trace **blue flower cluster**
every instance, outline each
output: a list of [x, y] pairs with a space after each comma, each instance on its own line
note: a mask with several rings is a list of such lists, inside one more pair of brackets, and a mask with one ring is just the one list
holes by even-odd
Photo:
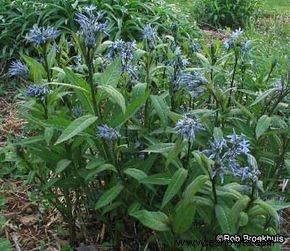
[[97, 137], [99, 137], [109, 142], [117, 141], [120, 137], [120, 133], [115, 129], [108, 126], [109, 125], [104, 124], [97, 127], [97, 134], [96, 132]]
[[101, 33], [102, 34], [108, 35], [108, 22], [102, 22], [104, 15], [103, 13], [99, 12], [95, 15], [94, 13], [95, 7], [91, 5], [92, 6], [85, 7], [85, 11], [87, 15], [81, 13], [77, 13], [76, 16], [76, 22], [78, 22], [81, 28], [81, 34], [87, 47], [91, 48], [95, 46], [96, 44], [97, 39]]
[[[239, 177], [243, 180], [252, 181], [252, 182], [257, 181], [259, 176], [260, 172], [257, 167], [253, 165], [251, 159], [253, 157], [250, 153], [250, 144], [244, 135], [238, 135], [234, 132], [225, 138], [218, 139], [214, 139], [210, 144], [210, 149], [204, 150], [203, 153], [207, 155], [208, 158], [214, 161], [214, 171], [213, 176], [219, 175], [223, 182], [225, 174], [231, 174], [237, 177]], [[242, 167], [239, 162], [241, 156], [246, 156], [248, 161], [247, 166]]]
[[29, 71], [26, 65], [21, 62], [20, 60], [17, 60], [12, 62], [8, 70], [8, 75], [11, 77], [20, 77], [26, 79], [28, 77], [29, 73]]
[[150, 45], [154, 45], [156, 42], [158, 38], [157, 28], [156, 30], [156, 28], [151, 26], [151, 24], [147, 24], [149, 25], [145, 25], [143, 29], [143, 39], [144, 39], [150, 43]]
[[26, 38], [28, 41], [33, 43], [37, 45], [43, 45], [47, 43], [47, 42], [54, 41], [60, 34], [60, 32], [56, 29], [53, 27], [48, 26], [46, 27], [39, 27], [36, 25], [33, 26], [33, 27], [26, 36]]
[[189, 140], [192, 144], [196, 137], [196, 133], [201, 130], [203, 130], [203, 128], [202, 126], [197, 119], [195, 119], [188, 117], [184, 117], [184, 118], [178, 121], [174, 129], [183, 139], [188, 140]]
[[167, 64], [173, 67], [173, 73], [172, 77], [173, 91], [177, 91], [179, 88], [179, 77], [181, 74], [182, 70], [184, 70], [190, 63], [188, 59], [183, 55], [180, 47], [178, 46], [176, 46], [174, 50], [174, 55], [172, 59], [167, 62]]
[[48, 87], [44, 86], [36, 85], [29, 85], [26, 90], [26, 95], [30, 97], [34, 97], [38, 99], [42, 99], [41, 100], [46, 96], [48, 95], [50, 91]]
[[224, 43], [225, 48], [228, 50], [238, 47], [239, 48], [242, 55], [249, 55], [252, 49], [252, 42], [251, 40], [247, 40], [243, 41], [243, 39], [241, 39], [244, 32], [241, 28], [238, 29], [234, 31], [233, 31], [230, 37]]
[[136, 71], [136, 67], [134, 67], [132, 63], [134, 56], [134, 54], [133, 54], [136, 49], [136, 43], [135, 41], [131, 42], [125, 42], [121, 39], [119, 39], [112, 43], [110, 47], [109, 58], [113, 59], [117, 56], [120, 56], [122, 64], [122, 72], [124, 73], [126, 72], [132, 78], [136, 79], [137, 77]]
[[75, 106], [73, 107], [72, 108], [72, 116], [75, 118], [79, 118], [79, 117], [83, 116], [84, 112], [81, 106]]
[[208, 83], [207, 79], [206, 79], [202, 73], [193, 71], [195, 72], [187, 73], [182, 73], [180, 74], [175, 82], [175, 88], [178, 89], [184, 88], [186, 90], [190, 92], [193, 98], [198, 97], [203, 94], [204, 90], [205, 92], [204, 85]]

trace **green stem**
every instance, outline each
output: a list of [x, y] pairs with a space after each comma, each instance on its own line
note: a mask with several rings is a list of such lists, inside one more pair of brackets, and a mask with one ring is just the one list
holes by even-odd
[[46, 71], [47, 77], [48, 82], [51, 82], [51, 71], [50, 71], [48, 62], [47, 57], [47, 45], [44, 45], [42, 49], [42, 54], [44, 62], [44, 66]]
[[92, 49], [88, 49], [87, 56], [87, 64], [89, 74], [88, 79], [89, 84], [90, 86], [92, 99], [94, 112], [95, 115], [101, 115], [97, 113], [99, 112], [98, 111], [96, 97], [96, 89], [94, 87], [93, 75], [94, 75], [93, 57], [93, 51]]
[[230, 106], [231, 100], [232, 98], [231, 97], [234, 85], [235, 78], [237, 70], [238, 62], [238, 56], [236, 52], [235, 54], [235, 61], [234, 68], [231, 81], [230, 86], [230, 94], [229, 99], [228, 106]]
[[214, 198], [214, 201], [216, 205], [218, 202], [216, 190], [216, 183], [215, 185], [216, 180], [216, 176], [211, 179], [212, 186], [212, 190]]
[[191, 150], [192, 145], [189, 139], [188, 141], [188, 145], [187, 160], [187, 164], [188, 170], [190, 168], [190, 164]]

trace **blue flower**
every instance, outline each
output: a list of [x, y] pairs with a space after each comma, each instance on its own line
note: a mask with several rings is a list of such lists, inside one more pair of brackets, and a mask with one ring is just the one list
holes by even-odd
[[191, 52], [198, 52], [198, 53], [202, 51], [202, 48], [199, 42], [196, 41], [192, 43], [190, 47]]
[[231, 38], [234, 40], [240, 39], [238, 38], [245, 32], [240, 28], [238, 29], [236, 29], [236, 30], [232, 32]]
[[18, 77], [27, 78], [29, 74], [29, 71], [26, 65], [21, 62], [20, 60], [17, 60], [12, 62], [8, 70], [8, 73], [10, 77]]
[[181, 73], [178, 77], [176, 84], [178, 89], [183, 88], [190, 92], [191, 92], [192, 97], [199, 97], [204, 91], [204, 87], [202, 86], [208, 83], [208, 81], [207, 80], [202, 73], [196, 72], [193, 72], [189, 73]]
[[224, 43], [225, 48], [228, 50], [234, 48], [237, 44], [237, 43], [240, 39], [240, 38], [244, 32], [241, 28], [239, 28], [232, 32], [232, 33], [229, 39], [227, 39]]
[[246, 40], [248, 41], [243, 42], [241, 48], [241, 53], [245, 55], [247, 55], [251, 53], [252, 47], [252, 41], [250, 40]]
[[114, 42], [110, 45], [109, 58], [113, 59], [117, 56], [121, 56], [122, 70], [123, 73], [127, 72], [129, 76], [133, 78], [137, 78], [136, 69], [136, 67], [132, 65], [132, 61], [134, 57], [134, 52], [136, 49], [136, 43], [135, 41], [131, 42], [124, 42], [123, 40], [119, 39]]
[[29, 85], [26, 90], [26, 95], [30, 97], [34, 97], [40, 99], [42, 99], [49, 94], [50, 90], [47, 88], [49, 87], [37, 85]]
[[33, 26], [33, 27], [26, 36], [26, 39], [31, 42], [36, 44], [37, 45], [42, 45], [54, 40], [60, 35], [60, 32], [56, 29], [53, 27], [48, 26], [46, 27], [39, 27], [36, 25]]
[[105, 140], [110, 142], [117, 141], [120, 137], [121, 136], [119, 132], [115, 129], [110, 127], [109, 126], [104, 124], [105, 125], [98, 126], [97, 129], [97, 137], [99, 137]]
[[143, 38], [148, 41], [152, 43], [153, 44], [155, 43], [158, 37], [157, 29], [156, 28], [151, 26], [151, 24], [146, 25], [143, 29]]
[[81, 13], [77, 13], [76, 16], [76, 22], [78, 22], [81, 28], [81, 32], [80, 32], [84, 39], [85, 44], [90, 48], [94, 47], [96, 43], [98, 37], [102, 34], [108, 35], [108, 21], [104, 22], [100, 21], [103, 19], [104, 14], [100, 12], [95, 15], [92, 11], [96, 9], [92, 6], [90, 6], [85, 8], [86, 13], [87, 11], [87, 16]]
[[237, 135], [234, 131], [233, 134], [232, 134], [226, 137], [228, 138], [230, 143], [232, 144], [232, 148], [236, 155], [244, 154], [248, 154], [250, 151], [249, 147], [250, 145], [249, 141], [246, 139], [244, 135]]
[[[229, 174], [239, 178], [244, 181], [250, 181], [254, 182], [258, 180], [258, 176], [260, 173], [256, 165], [256, 161], [253, 161], [254, 157], [250, 153], [250, 144], [244, 135], [237, 135], [234, 131], [233, 134], [229, 135], [225, 138], [218, 139], [214, 139], [210, 144], [210, 148], [202, 152], [210, 159], [214, 161], [214, 166], [213, 175], [219, 175], [223, 182], [224, 175]], [[248, 166], [243, 167], [240, 162], [240, 156], [247, 156]]]
[[73, 107], [72, 108], [72, 116], [75, 118], [79, 118], [79, 117], [83, 116], [84, 112], [81, 106], [75, 106]]
[[188, 140], [192, 143], [195, 139], [196, 137], [196, 133], [201, 130], [203, 130], [203, 128], [202, 126], [197, 119], [193, 119], [188, 117], [184, 117], [184, 118], [178, 121], [174, 129], [177, 133], [181, 135], [183, 139]]

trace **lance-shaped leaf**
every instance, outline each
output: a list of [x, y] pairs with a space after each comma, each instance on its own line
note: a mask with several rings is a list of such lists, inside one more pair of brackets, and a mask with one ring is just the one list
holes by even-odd
[[174, 174], [170, 183], [169, 184], [167, 189], [163, 198], [162, 207], [162, 208], [178, 193], [182, 186], [187, 176], [188, 172], [188, 171], [182, 168], [179, 168]]
[[262, 135], [269, 129], [271, 122], [271, 118], [266, 115], [262, 115], [264, 116], [260, 117], [257, 123], [256, 130], [256, 135], [257, 139]]
[[75, 120], [66, 128], [58, 139], [55, 144], [56, 145], [68, 140], [73, 137], [79, 134], [94, 123], [97, 119], [97, 117], [90, 115], [85, 115]]
[[155, 144], [142, 151], [142, 152], [155, 153], [164, 153], [168, 152], [174, 148], [175, 144], [173, 143], [158, 143], [160, 144]]
[[180, 234], [181, 234], [188, 230], [192, 225], [194, 219], [195, 211], [195, 207], [193, 203], [188, 203], [184, 201], [182, 201], [180, 205], [177, 207], [176, 212], [173, 223], [173, 229], [175, 233]]
[[156, 212], [152, 212], [145, 210], [141, 210], [139, 211], [135, 211], [129, 214], [131, 216], [138, 219], [141, 223], [151, 229], [158, 231], [169, 231], [170, 229], [168, 225], [167, 224], [168, 220], [168, 216], [162, 212], [158, 211]]
[[121, 125], [131, 118], [140, 108], [146, 101], [149, 96], [147, 92], [145, 95], [135, 99], [133, 102], [128, 105], [125, 113], [123, 114], [121, 114], [114, 119], [113, 118], [112, 125], [114, 127], [116, 127]]
[[222, 231], [222, 233], [227, 234], [234, 234], [235, 232], [235, 227], [233, 223], [233, 218], [232, 213], [229, 208], [223, 207], [220, 205], [216, 205], [215, 210], [216, 217], [220, 227]]
[[115, 88], [113, 86], [101, 85], [102, 86], [98, 86], [98, 90], [99, 89], [107, 93], [110, 97], [110, 98], [113, 103], [117, 103], [120, 107], [123, 113], [125, 113], [126, 109], [126, 106], [125, 99], [121, 93]]
[[168, 122], [168, 107], [165, 102], [160, 96], [152, 95], [150, 97], [154, 108], [158, 115], [161, 121], [162, 126], [165, 128], [167, 126]]
[[113, 201], [122, 191], [124, 187], [122, 184], [117, 184], [117, 185], [113, 187], [104, 193], [99, 199], [95, 206], [95, 208], [96, 210], [101, 208], [107, 205]]
[[116, 59], [110, 64], [100, 76], [100, 85], [109, 85], [113, 87], [117, 87], [118, 82], [121, 76], [122, 71], [121, 70], [121, 61], [120, 59]]

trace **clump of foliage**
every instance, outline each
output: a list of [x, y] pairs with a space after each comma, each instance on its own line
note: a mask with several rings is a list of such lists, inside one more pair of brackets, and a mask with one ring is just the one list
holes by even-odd
[[[259, 58], [255, 56], [255, 41], [249, 41], [242, 30], [235, 30], [224, 43], [218, 40], [199, 42], [192, 40], [181, 39], [183, 31], [175, 24], [167, 34], [162, 25], [157, 25], [153, 20], [140, 27], [140, 32], [135, 41], [130, 40], [125, 32], [116, 37], [110, 35], [115, 29], [109, 14], [91, 5], [80, 10], [74, 19], [74, 24], [79, 30], [63, 34], [55, 27], [45, 26], [34, 26], [26, 36], [27, 41], [34, 46], [33, 57], [22, 55], [20, 60], [11, 65], [9, 72], [11, 77], [19, 77], [26, 85], [26, 90], [22, 92], [20, 113], [28, 123], [25, 129], [31, 132], [22, 138], [14, 138], [0, 153], [2, 163], [10, 162], [27, 176], [27, 180], [35, 185], [40, 196], [61, 213], [68, 226], [71, 245], [85, 240], [85, 235], [80, 234], [79, 227], [97, 227], [91, 222], [98, 222], [105, 226], [112, 246], [117, 249], [121, 242], [126, 243], [134, 250], [150, 248], [157, 250], [177, 249], [175, 240], [202, 239], [205, 231], [209, 240], [221, 233], [234, 234], [276, 234], [279, 230], [279, 210], [289, 205], [277, 202], [270, 192], [288, 170], [290, 142], [289, 99], [290, 90], [289, 67], [286, 56], [262, 69], [257, 68]], [[127, 236], [131, 236], [134, 242], [128, 243]], [[200, 228], [194, 227], [194, 222], [200, 222]], [[250, 250], [259, 250], [258, 246]]]
[[258, 14], [259, 8], [260, 0], [198, 0], [194, 1], [193, 12], [199, 22], [203, 25], [210, 25], [216, 27], [228, 27], [232, 28], [245, 27], [249, 22], [254, 20], [256, 15]]
[[[17, 0], [13, 1], [9, 0], [2, 0], [0, 8], [0, 28], [1, 32], [0, 37], [0, 62], [6, 61], [17, 57], [20, 52], [31, 54], [30, 48], [25, 39], [25, 34], [36, 24], [40, 26], [47, 26], [52, 25], [60, 30], [64, 33], [69, 29], [76, 31], [77, 27], [74, 21], [75, 15], [81, 8], [90, 3], [88, 0], [74, 1], [68, 0], [62, 1], [52, 0], [48, 0], [44, 2], [39, 0]], [[183, 34], [191, 33], [195, 33], [197, 29], [190, 22], [186, 20], [185, 16], [178, 15], [165, 3], [159, 5], [150, 0], [145, 2], [136, 0], [132, 1], [124, 0], [95, 0], [95, 5], [106, 13], [112, 27], [110, 35], [114, 39], [120, 36], [134, 39], [136, 35], [140, 33], [141, 27], [149, 21], [158, 24], [165, 30], [169, 30], [172, 23], [177, 22], [183, 27]]]

